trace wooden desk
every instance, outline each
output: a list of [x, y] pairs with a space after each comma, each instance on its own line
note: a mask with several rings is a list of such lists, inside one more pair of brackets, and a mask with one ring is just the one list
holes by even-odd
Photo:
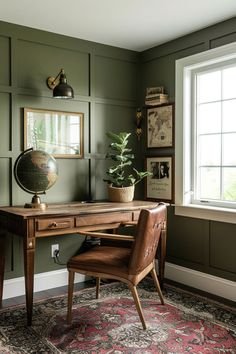
[[[2, 304], [3, 284], [4, 274], [4, 260], [5, 256], [4, 249], [4, 242], [7, 231], [19, 236], [23, 237], [25, 287], [27, 316], [27, 324], [31, 326], [32, 320], [33, 297], [34, 277], [34, 260], [36, 241], [37, 238], [79, 233], [80, 231], [91, 230], [113, 229], [119, 227], [121, 223], [137, 220], [141, 209], [155, 207], [157, 203], [146, 201], [135, 201], [128, 203], [99, 202], [93, 203], [85, 203], [77, 202], [65, 204], [57, 204], [51, 205], [45, 210], [28, 209], [21, 207], [6, 207], [0, 208], [0, 307]], [[159, 270], [160, 283], [162, 284], [164, 275], [164, 268], [166, 244], [166, 236], [161, 239]]]

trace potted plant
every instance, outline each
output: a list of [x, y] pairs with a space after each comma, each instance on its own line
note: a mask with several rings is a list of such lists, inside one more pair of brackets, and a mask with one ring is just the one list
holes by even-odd
[[131, 149], [127, 147], [131, 133], [123, 132], [117, 134], [110, 132], [106, 134], [112, 141], [109, 146], [111, 152], [106, 153], [106, 158], [111, 159], [115, 163], [106, 170], [108, 178], [103, 180], [108, 182], [108, 198], [110, 201], [121, 202], [128, 202], [133, 200], [134, 195], [134, 191], [135, 185], [141, 181], [145, 177], [152, 175], [150, 172], [142, 171], [140, 172], [135, 169], [132, 165], [134, 159], [134, 155]]

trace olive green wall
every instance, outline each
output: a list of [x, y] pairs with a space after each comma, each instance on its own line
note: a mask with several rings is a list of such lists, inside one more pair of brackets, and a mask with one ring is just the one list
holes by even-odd
[[[174, 211], [174, 207], [170, 207], [168, 215], [168, 231], [167, 254], [167, 260], [173, 263], [231, 280], [236, 280], [236, 225], [211, 221], [175, 216]], [[139, 98], [140, 104], [143, 104], [146, 87], [159, 86], [164, 86], [170, 98], [174, 103], [175, 93], [175, 60], [209, 49], [236, 41], [236, 17], [229, 20], [164, 44], [146, 51], [141, 54], [141, 61], [142, 77], [140, 94]], [[143, 142], [143, 150], [147, 156], [159, 156], [169, 154], [174, 155], [174, 149], [145, 149], [145, 142]], [[177, 120], [174, 124], [178, 124]]]
[[[0, 182], [0, 205], [23, 204], [31, 199], [30, 195], [20, 190], [14, 179], [13, 172], [14, 162], [23, 149], [23, 107], [62, 110], [84, 113], [84, 145], [85, 155], [84, 159], [58, 159], [59, 169], [59, 179], [43, 198], [44, 202], [64, 202], [91, 198], [101, 199], [106, 197], [106, 186], [103, 182], [104, 172], [107, 163], [104, 159], [108, 142], [105, 134], [107, 130], [118, 131], [124, 130], [134, 132], [135, 110], [138, 105], [143, 106], [146, 87], [164, 85], [172, 102], [175, 96], [175, 60], [193, 54], [221, 45], [236, 41], [236, 18], [227, 21], [140, 53], [130, 51], [5, 23], [0, 21]], [[236, 226], [234, 225], [174, 216], [174, 207], [170, 207], [168, 214], [168, 241], [167, 248], [168, 260], [174, 263], [232, 280], [236, 280]], [[44, 272], [61, 268], [54, 264], [50, 256], [50, 244], [60, 243], [61, 256], [64, 261], [78, 248], [82, 240], [80, 236], [74, 235], [37, 240], [35, 269], [36, 273]], [[8, 234], [7, 250], [6, 279], [23, 275], [22, 244], [20, 238]], [[52, 99], [52, 92], [46, 86], [47, 77], [56, 75], [62, 67], [65, 69], [69, 84], [75, 89], [75, 99], [70, 101]], [[136, 152], [137, 159], [136, 163], [139, 168], [144, 166], [144, 160], [146, 156], [174, 155], [174, 149], [164, 150], [146, 149], [145, 133], [138, 144], [134, 134], [131, 143]], [[140, 185], [135, 197], [143, 197], [143, 184]], [[145, 132], [145, 121], [143, 127]]]
[[[7, 23], [0, 22], [0, 182], [0, 205], [21, 205], [31, 200], [32, 196], [21, 190], [16, 183], [13, 174], [13, 167], [16, 159], [23, 149], [23, 107], [60, 110], [84, 113], [84, 149], [85, 155], [83, 159], [58, 159], [59, 169], [59, 178], [56, 184], [41, 199], [46, 202], [64, 202], [77, 200], [96, 199], [106, 198], [106, 185], [103, 181], [106, 162], [104, 158], [109, 141], [107, 139], [105, 133], [110, 130], [115, 132], [124, 131], [134, 132], [134, 120], [137, 103], [137, 96], [139, 65], [139, 54], [135, 52], [32, 29]], [[58, 269], [50, 255], [50, 244], [60, 243], [61, 258], [65, 263], [68, 258], [80, 245], [82, 237], [73, 234], [73, 236], [55, 237], [37, 240], [35, 268], [36, 273]], [[7, 242], [7, 251], [6, 278], [13, 278], [23, 274], [22, 250], [22, 240], [16, 236], [8, 235]], [[75, 90], [75, 100], [58, 100], [52, 98], [52, 91], [47, 88], [46, 81], [47, 77], [57, 75], [61, 68], [65, 69], [68, 82]], [[137, 149], [137, 142], [134, 135], [131, 142], [133, 148]]]

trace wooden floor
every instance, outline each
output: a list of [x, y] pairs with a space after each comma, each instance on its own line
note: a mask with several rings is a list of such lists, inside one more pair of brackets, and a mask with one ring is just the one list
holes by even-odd
[[[59, 287], [42, 291], [34, 293], [34, 301], [46, 299], [55, 296], [63, 295], [67, 294], [67, 286], [61, 286], [63, 287]], [[3, 300], [2, 303], [2, 308], [10, 307], [13, 306], [21, 304], [25, 304], [25, 296], [23, 295], [21, 296], [15, 297]], [[93, 281], [89, 281], [85, 282], [77, 283], [74, 286], [74, 291], [76, 291], [95, 286], [95, 282]]]
[[[225, 305], [230, 306], [234, 308], [236, 308], [236, 302], [231, 301], [227, 299], [222, 298], [215, 295], [210, 294], [203, 291], [180, 284], [172, 281], [166, 280], [166, 283], [168, 283], [176, 286], [183, 289], [184, 290], [191, 291], [196, 294], [209, 298], [209, 299], [217, 301]], [[34, 301], [46, 299], [55, 296], [63, 295], [67, 294], [67, 286], [63, 286], [61, 287], [55, 288], [35, 293], [34, 294]], [[25, 297], [24, 295], [22, 296], [15, 297], [8, 299], [6, 299], [2, 301], [2, 308], [5, 308], [21, 304], [25, 304]], [[95, 286], [95, 282], [96, 281], [93, 280], [89, 281], [78, 283], [74, 285], [74, 291], [76, 291]]]

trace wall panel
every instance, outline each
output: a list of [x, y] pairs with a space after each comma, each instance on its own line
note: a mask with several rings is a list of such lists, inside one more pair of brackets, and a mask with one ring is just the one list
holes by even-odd
[[143, 74], [143, 80], [142, 87], [143, 85], [142, 95], [141, 99], [144, 101], [146, 91], [146, 87], [164, 86], [166, 92], [169, 96], [170, 101], [174, 101], [175, 95], [175, 61], [180, 58], [194, 54], [204, 50], [204, 44], [197, 43], [196, 45], [192, 45], [191, 47], [182, 49], [173, 53], [169, 53], [169, 51], [165, 54], [163, 53], [159, 56], [148, 61], [144, 60], [142, 68]]
[[1, 52], [0, 59], [0, 84], [3, 85], [10, 85], [10, 77], [11, 79], [10, 70], [11, 66], [10, 47], [10, 39], [9, 37], [1, 36], [0, 34], [0, 54]]
[[[92, 188], [92, 195], [93, 199], [103, 199], [107, 197], [106, 183], [102, 181], [106, 176], [105, 172], [107, 168], [111, 163], [110, 161], [104, 159], [105, 155], [108, 151], [108, 147], [111, 141], [106, 135], [106, 132], [111, 131], [117, 133], [123, 131], [130, 132], [134, 131], [134, 125], [133, 118], [135, 114], [135, 107], [132, 107], [120, 105], [105, 104], [97, 103], [95, 106], [95, 112], [94, 114], [95, 118], [92, 122], [91, 133], [91, 151], [93, 156], [96, 152], [97, 156], [92, 164], [92, 175], [91, 177], [93, 181]], [[133, 150], [136, 142], [134, 134], [130, 138], [130, 146]]]
[[210, 267], [234, 273], [236, 273], [236, 225], [229, 224], [220, 222], [211, 222], [210, 235], [210, 261], [209, 263]]
[[18, 66], [17, 70], [18, 76], [18, 86], [22, 88], [27, 88], [37, 90], [47, 90], [46, 79], [50, 76], [55, 77], [59, 72], [61, 68], [64, 68], [69, 83], [74, 89], [76, 95], [88, 95], [89, 91], [89, 53], [81, 53], [78, 47], [78, 51], [55, 47], [53, 42], [51, 46], [39, 43], [22, 40], [18, 40]]
[[210, 48], [214, 48], [219, 47], [219, 46], [228, 44], [233, 42], [236, 41], [236, 32], [232, 33], [230, 33], [226, 35], [224, 35], [218, 38], [212, 39], [210, 42]]
[[1, 157], [0, 160], [0, 205], [2, 206], [9, 205], [10, 201], [11, 192], [10, 185], [11, 173], [10, 175], [11, 167], [11, 159], [9, 158], [5, 158]]
[[7, 153], [11, 148], [11, 94], [3, 92], [0, 92], [0, 156]]
[[135, 101], [137, 92], [137, 68], [133, 62], [100, 56], [95, 56], [95, 95], [96, 97], [117, 99]]
[[174, 214], [174, 210], [168, 214], [168, 230], [167, 251], [168, 257], [178, 260], [192, 263], [193, 264], [202, 265], [206, 265], [206, 250], [208, 238], [209, 228], [209, 222], [207, 221], [199, 223], [199, 220], [191, 218], [181, 217], [176, 217]]
[[[135, 107], [126, 106], [111, 104], [96, 103], [95, 108], [94, 118], [92, 121], [91, 131], [92, 135], [92, 152], [102, 153], [106, 153], [109, 140], [106, 136], [106, 132], [111, 131], [117, 133], [121, 131], [134, 132], [134, 127]], [[130, 139], [131, 147], [132, 145], [134, 148], [135, 140], [134, 134]]]

